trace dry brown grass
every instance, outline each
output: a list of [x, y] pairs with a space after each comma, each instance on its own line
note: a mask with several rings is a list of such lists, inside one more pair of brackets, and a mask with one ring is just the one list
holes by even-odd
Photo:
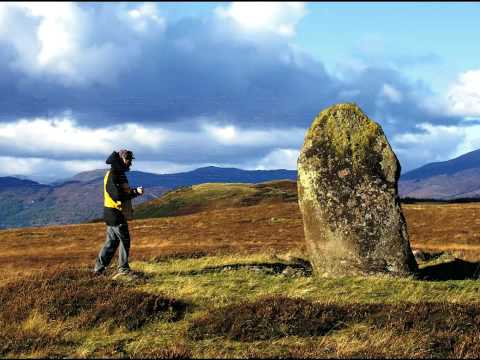
[[[480, 307], [476, 304], [458, 304], [433, 302], [392, 304], [349, 304], [343, 305], [319, 303], [313, 303], [303, 299], [295, 299], [283, 297], [268, 297], [251, 302], [245, 302], [217, 309], [206, 315], [193, 321], [188, 330], [188, 336], [194, 340], [222, 337], [233, 340], [247, 342], [266, 340], [273, 341], [280, 338], [292, 336], [303, 338], [330, 336], [340, 332], [344, 329], [357, 327], [365, 330], [364, 339], [374, 339], [381, 344], [370, 343], [368, 347], [357, 347], [353, 350], [343, 349], [341, 340], [324, 347], [299, 346], [290, 350], [289, 357], [302, 358], [312, 357], [357, 358], [389, 358], [395, 353], [395, 357], [416, 358], [432, 357], [441, 358], [453, 358], [478, 356], [479, 346], [473, 339], [480, 339]], [[417, 339], [417, 347], [407, 346], [392, 350], [392, 338], [409, 336]], [[381, 340], [386, 338], [390, 347], [385, 347]], [[377, 333], [384, 336], [370, 336]], [[361, 340], [362, 334], [356, 334]], [[352, 344], [351, 337], [348, 342]]]
[[[127, 356], [169, 358], [221, 356], [319, 358], [374, 358], [391, 357], [424, 358], [434, 357], [473, 358], [480, 354], [480, 314], [478, 304], [460, 294], [442, 301], [432, 297], [433, 304], [420, 297], [417, 303], [382, 304], [360, 303], [317, 303], [310, 300], [269, 297], [218, 307], [219, 277], [206, 278], [208, 274], [161, 273], [151, 279], [150, 288], [160, 290], [143, 292], [125, 283], [94, 277], [89, 272], [105, 237], [105, 224], [90, 224], [7, 230], [0, 231], [0, 259], [3, 269], [0, 291], [0, 356], [27, 354], [34, 357], [56, 357], [86, 354], [101, 357]], [[289, 202], [212, 210], [185, 216], [131, 221], [130, 226], [132, 240], [131, 261], [192, 258], [225, 253], [237, 257], [252, 253], [301, 253], [304, 248], [303, 225], [297, 203]], [[470, 261], [480, 260], [480, 219], [480, 204], [408, 204], [403, 207], [413, 248], [429, 251], [452, 251]], [[229, 284], [249, 295], [258, 286], [269, 286], [273, 283], [282, 283], [282, 290], [298, 281], [307, 281], [301, 277], [292, 279], [270, 275], [245, 274], [246, 279]], [[173, 335], [154, 344], [128, 347], [136, 331], [140, 332], [148, 322], [161, 329], [171, 326], [177, 330]], [[198, 285], [205, 302], [191, 296], [195, 316], [179, 321], [188, 304], [181, 302], [176, 312], [173, 297], [188, 293], [191, 282]], [[100, 324], [111, 324], [112, 331], [101, 344], [93, 346], [82, 338], [88, 331], [97, 331]], [[343, 287], [348, 291], [363, 285], [345, 280], [333, 283], [332, 288]], [[398, 294], [405, 285], [381, 286], [379, 293]], [[466, 282], [455, 284], [448, 282], [441, 288], [474, 286]], [[227, 297], [237, 293], [222, 283]], [[426, 283], [414, 286], [429, 288], [428, 295], [436, 285]], [[172, 289], [169, 299], [160, 295], [165, 289]], [[118, 327], [122, 332], [127, 338], [114, 338]], [[373, 289], [366, 289], [364, 296], [377, 295]], [[81, 335], [67, 336], [74, 327]], [[331, 296], [332, 292], [326, 284], [325, 293]], [[142, 336], [149, 336], [148, 325]], [[148, 263], [153, 268], [162, 264]], [[80, 345], [85, 348], [71, 352]]]
[[[129, 288], [126, 284], [112, 280], [104, 276], [99, 277], [83, 269], [64, 269], [60, 271], [47, 271], [10, 282], [0, 288], [0, 357], [10, 354], [33, 353], [40, 351], [46, 352], [50, 355], [61, 346], [74, 346], [75, 344], [63, 336], [72, 328], [89, 329], [100, 326], [107, 326], [126, 329], [128, 331], [137, 330], [149, 322], [158, 320], [172, 322], [182, 319], [187, 307], [185, 303], [159, 295], [147, 293]], [[56, 333], [55, 328], [61, 329]]]
[[0, 288], [0, 324], [10, 324], [24, 322], [34, 310], [45, 315], [48, 321], [64, 321], [73, 317], [79, 317], [78, 325], [89, 328], [108, 320], [119, 326], [123, 326], [130, 330], [141, 327], [147, 322], [159, 316], [168, 321], [176, 321], [184, 314], [186, 307], [182, 302], [155, 295], [132, 290], [120, 282], [114, 281], [104, 276], [96, 276], [86, 270], [74, 269], [64, 269], [60, 271], [49, 271], [10, 282]]
[[[191, 254], [250, 253], [261, 251], [285, 252], [293, 250], [301, 252], [304, 247], [303, 224], [297, 203], [264, 204], [245, 207], [214, 210], [183, 216], [132, 221], [129, 225], [132, 239], [131, 258], [135, 260], [148, 260], [170, 256], [179, 256]], [[105, 238], [105, 225], [101, 223], [89, 224], [16, 229], [0, 231], [0, 260], [3, 272], [3, 281], [40, 270], [61, 268], [67, 265], [86, 266], [93, 266], [95, 258]], [[410, 204], [402, 206], [407, 222], [412, 248], [430, 251], [450, 251], [467, 260], [474, 261], [480, 260], [480, 204], [470, 203], [468, 204]]]
[[480, 203], [467, 203], [465, 204], [411, 204], [402, 206], [406, 218], [412, 247], [429, 251], [450, 251], [454, 252], [464, 259], [472, 261], [480, 261]]

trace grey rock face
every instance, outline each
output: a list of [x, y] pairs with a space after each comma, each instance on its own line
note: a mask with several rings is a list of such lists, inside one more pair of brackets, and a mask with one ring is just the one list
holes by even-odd
[[418, 267], [410, 247], [405, 220], [400, 207], [397, 192], [397, 184], [400, 172], [400, 165], [387, 140], [380, 126], [371, 120], [354, 104], [337, 104], [322, 111], [315, 119], [307, 134], [298, 161], [298, 192], [300, 209], [303, 217], [305, 237], [315, 273], [320, 276], [361, 275], [384, 273], [401, 276], [407, 276], [417, 271]]

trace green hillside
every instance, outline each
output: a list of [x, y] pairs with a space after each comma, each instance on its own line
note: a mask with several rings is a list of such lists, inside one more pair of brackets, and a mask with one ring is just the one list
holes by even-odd
[[144, 203], [135, 208], [135, 218], [140, 219], [171, 216], [186, 215], [202, 211], [225, 208], [250, 206], [262, 203], [268, 203], [297, 201], [297, 190], [295, 181], [287, 180], [281, 180], [277, 181], [271, 181], [258, 184], [230, 183], [207, 183], [180, 188], [163, 194], [160, 198], [150, 201]]

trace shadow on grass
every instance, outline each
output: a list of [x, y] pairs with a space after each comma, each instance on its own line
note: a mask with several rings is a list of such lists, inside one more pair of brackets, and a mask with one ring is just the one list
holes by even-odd
[[478, 279], [480, 271], [480, 262], [470, 262], [456, 258], [455, 260], [425, 267], [419, 270], [418, 278], [422, 280], [435, 281], [457, 280]]
[[294, 263], [290, 264], [280, 263], [250, 263], [236, 264], [238, 263], [207, 267], [202, 269], [185, 271], [178, 272], [178, 271], [170, 273], [171, 274], [186, 276], [199, 275], [203, 274], [223, 272], [240, 270], [241, 269], [249, 270], [254, 272], [275, 275], [281, 274], [289, 276], [312, 276], [313, 269], [308, 261], [304, 263]]

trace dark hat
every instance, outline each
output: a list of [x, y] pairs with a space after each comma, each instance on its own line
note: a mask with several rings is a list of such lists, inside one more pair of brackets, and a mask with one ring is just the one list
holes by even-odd
[[120, 150], [119, 149], [118, 153], [120, 157], [128, 160], [129, 159], [135, 159], [135, 158], [132, 151], [124, 149]]

